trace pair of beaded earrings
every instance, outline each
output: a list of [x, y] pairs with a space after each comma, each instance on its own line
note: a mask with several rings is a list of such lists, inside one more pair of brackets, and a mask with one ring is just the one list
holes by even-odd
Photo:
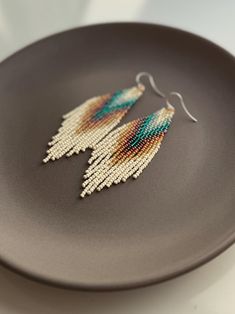
[[[152, 76], [146, 72], [141, 72], [136, 77], [136, 86], [89, 99], [82, 104], [63, 116], [63, 122], [57, 133], [48, 144], [50, 147], [47, 151], [47, 156], [43, 160], [44, 163], [58, 159], [65, 155], [68, 157], [90, 148], [93, 150], [91, 157], [88, 161], [90, 165], [84, 174], [83, 190], [80, 196], [83, 197], [90, 194], [95, 190], [99, 191], [106, 187], [126, 181], [131, 176], [136, 179], [142, 172], [150, 162], [159, 149], [162, 141], [170, 125], [175, 109], [171, 104], [166, 96], [157, 87]], [[144, 93], [145, 87], [139, 79], [143, 76], [147, 76], [153, 89], [157, 95], [165, 99], [166, 105], [167, 106], [145, 117], [136, 119], [112, 131], [111, 131], [121, 120], [128, 111]], [[188, 111], [180, 94], [176, 92], [171, 92], [170, 95], [174, 95], [178, 97], [184, 110], [189, 117], [195, 122], [197, 121]]]

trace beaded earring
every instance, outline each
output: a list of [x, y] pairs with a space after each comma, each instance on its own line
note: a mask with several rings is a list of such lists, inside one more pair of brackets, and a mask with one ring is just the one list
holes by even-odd
[[58, 159], [65, 155], [69, 157], [75, 153], [77, 154], [81, 151], [85, 151], [88, 148], [92, 148], [114, 128], [118, 124], [128, 111], [142, 95], [145, 89], [143, 84], [139, 83], [136, 86], [100, 96], [94, 97], [86, 101], [81, 105], [63, 116], [64, 121], [63, 122], [57, 133], [47, 145], [51, 147], [46, 151], [47, 155], [43, 160], [44, 163]]
[[[120, 127], [113, 131], [99, 143], [95, 145], [91, 157], [88, 162], [90, 165], [84, 176], [85, 182], [82, 184], [83, 190], [80, 196], [84, 197], [91, 194], [95, 190], [100, 191], [105, 187], [109, 187], [113, 184], [124, 182], [131, 176], [136, 179], [148, 165], [158, 151], [165, 135], [167, 132], [174, 114], [175, 109], [163, 93], [160, 94], [164, 97], [166, 102], [166, 107], [145, 117], [134, 120]], [[195, 123], [198, 120], [192, 116], [187, 109], [181, 95], [176, 92], [171, 92], [170, 95], [174, 95], [178, 97], [185, 112]], [[144, 72], [137, 75], [137, 83], [140, 84], [140, 76], [147, 75], [154, 90], [159, 92], [150, 74]]]

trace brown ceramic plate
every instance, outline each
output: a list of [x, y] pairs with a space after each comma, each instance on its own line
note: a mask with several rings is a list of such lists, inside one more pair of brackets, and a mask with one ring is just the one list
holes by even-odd
[[[211, 42], [186, 32], [158, 25], [120, 23], [84, 27], [65, 32], [42, 40], [20, 51], [0, 64], [0, 110], [1, 114], [0, 135], [0, 169], [1, 173], [0, 188], [0, 257], [2, 262], [13, 269], [39, 280], [67, 287], [87, 289], [120, 289], [140, 286], [162, 281], [186, 272], [210, 260], [232, 244], [235, 238], [234, 181], [235, 99], [235, 61], [231, 55]], [[42, 165], [41, 161], [48, 141], [58, 128], [63, 114], [90, 97], [133, 85], [135, 75], [141, 71], [150, 71], [164, 91], [178, 90], [182, 93], [191, 111], [199, 120], [198, 124], [191, 122], [177, 103], [175, 118], [159, 153], [136, 181], [131, 180], [91, 196], [83, 200], [79, 199], [80, 188], [90, 151], [72, 158]], [[126, 117], [122, 123], [152, 112], [164, 105], [148, 87], [146, 93]]]

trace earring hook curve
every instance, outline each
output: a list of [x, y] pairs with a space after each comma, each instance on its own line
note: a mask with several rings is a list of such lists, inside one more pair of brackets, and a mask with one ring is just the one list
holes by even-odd
[[[153, 77], [150, 73], [146, 72], [141, 72], [136, 75], [136, 82], [138, 86], [139, 84], [143, 85], [141, 82], [141, 77], [146, 76], [149, 80], [149, 82], [152, 88], [157, 95], [165, 99], [166, 103], [168, 107], [173, 107], [170, 102], [165, 93], [162, 92], [157, 86]], [[181, 106], [190, 119], [194, 122], [198, 122], [198, 120], [191, 114], [187, 108], [182, 95], [178, 92], [173, 91], [168, 94], [171, 96], [175, 96], [179, 98]]]
[[153, 77], [150, 73], [146, 72], [141, 72], [136, 75], [136, 81], [137, 85], [142, 84], [140, 79], [142, 78], [140, 77], [146, 76], [149, 80], [150, 84], [152, 88], [158, 96], [163, 97], [161, 98], [165, 98], [166, 97], [164, 93], [160, 91], [155, 82]]
[[[169, 93], [170, 97], [171, 95], [173, 96], [177, 96], [179, 98], [180, 102], [181, 105], [183, 109], [188, 116], [193, 122], [198, 122], [197, 118], [196, 118], [191, 114], [187, 108], [182, 95], [178, 92], [173, 91]], [[172, 106], [168, 99], [166, 97], [166, 102], [168, 106], [170, 105]]]

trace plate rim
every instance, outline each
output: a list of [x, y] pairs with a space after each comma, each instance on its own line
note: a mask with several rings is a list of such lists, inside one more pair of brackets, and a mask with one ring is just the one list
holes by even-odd
[[213, 260], [232, 246], [235, 242], [235, 233], [232, 233], [232, 235], [224, 241], [221, 242], [220, 246], [217, 245], [215, 249], [205, 256], [205, 255], [193, 263], [189, 264], [189, 265], [162, 276], [156, 277], [149, 279], [132, 281], [128, 283], [112, 284], [102, 284], [92, 283], [88, 284], [82, 283], [76, 283], [76, 284], [67, 282], [57, 279], [50, 278], [30, 272], [19, 267], [13, 263], [4, 259], [0, 254], [0, 264], [7, 269], [14, 272], [14, 273], [22, 276], [27, 279], [32, 280], [45, 285], [64, 289], [97, 292], [105, 292], [129, 290], [147, 287], [162, 283], [177, 278], [193, 271]]
[[[221, 254], [235, 243], [235, 227], [234, 231], [222, 241], [213, 248], [212, 248], [208, 254], [205, 254], [192, 263], [182, 266], [168, 274], [143, 280], [134, 280], [127, 283], [105, 283], [101, 284], [93, 283], [85, 284], [87, 283], [73, 283], [53, 278], [49, 278], [39, 274], [33, 273], [24, 269], [12, 262], [6, 259], [0, 254], [0, 264], [9, 270], [10, 270], [31, 280], [51, 286], [67, 289], [89, 291], [116, 291], [134, 289], [148, 286], [164, 282], [173, 279], [190, 272], [209, 262]], [[0, 62], [0, 67], [22, 52], [27, 49], [53, 37], [59, 36], [66, 33], [83, 29], [102, 27], [116, 27], [120, 26], [131, 25], [139, 27], [144, 26], [154, 27], [161, 29], [183, 33], [194, 38], [194, 37], [212, 46], [228, 57], [232, 59], [235, 64], [235, 56], [230, 52], [218, 44], [202, 36], [190, 31], [177, 27], [154, 23], [122, 21], [122, 22], [95, 23], [80, 26], [54, 33], [36, 40], [12, 53]]]

